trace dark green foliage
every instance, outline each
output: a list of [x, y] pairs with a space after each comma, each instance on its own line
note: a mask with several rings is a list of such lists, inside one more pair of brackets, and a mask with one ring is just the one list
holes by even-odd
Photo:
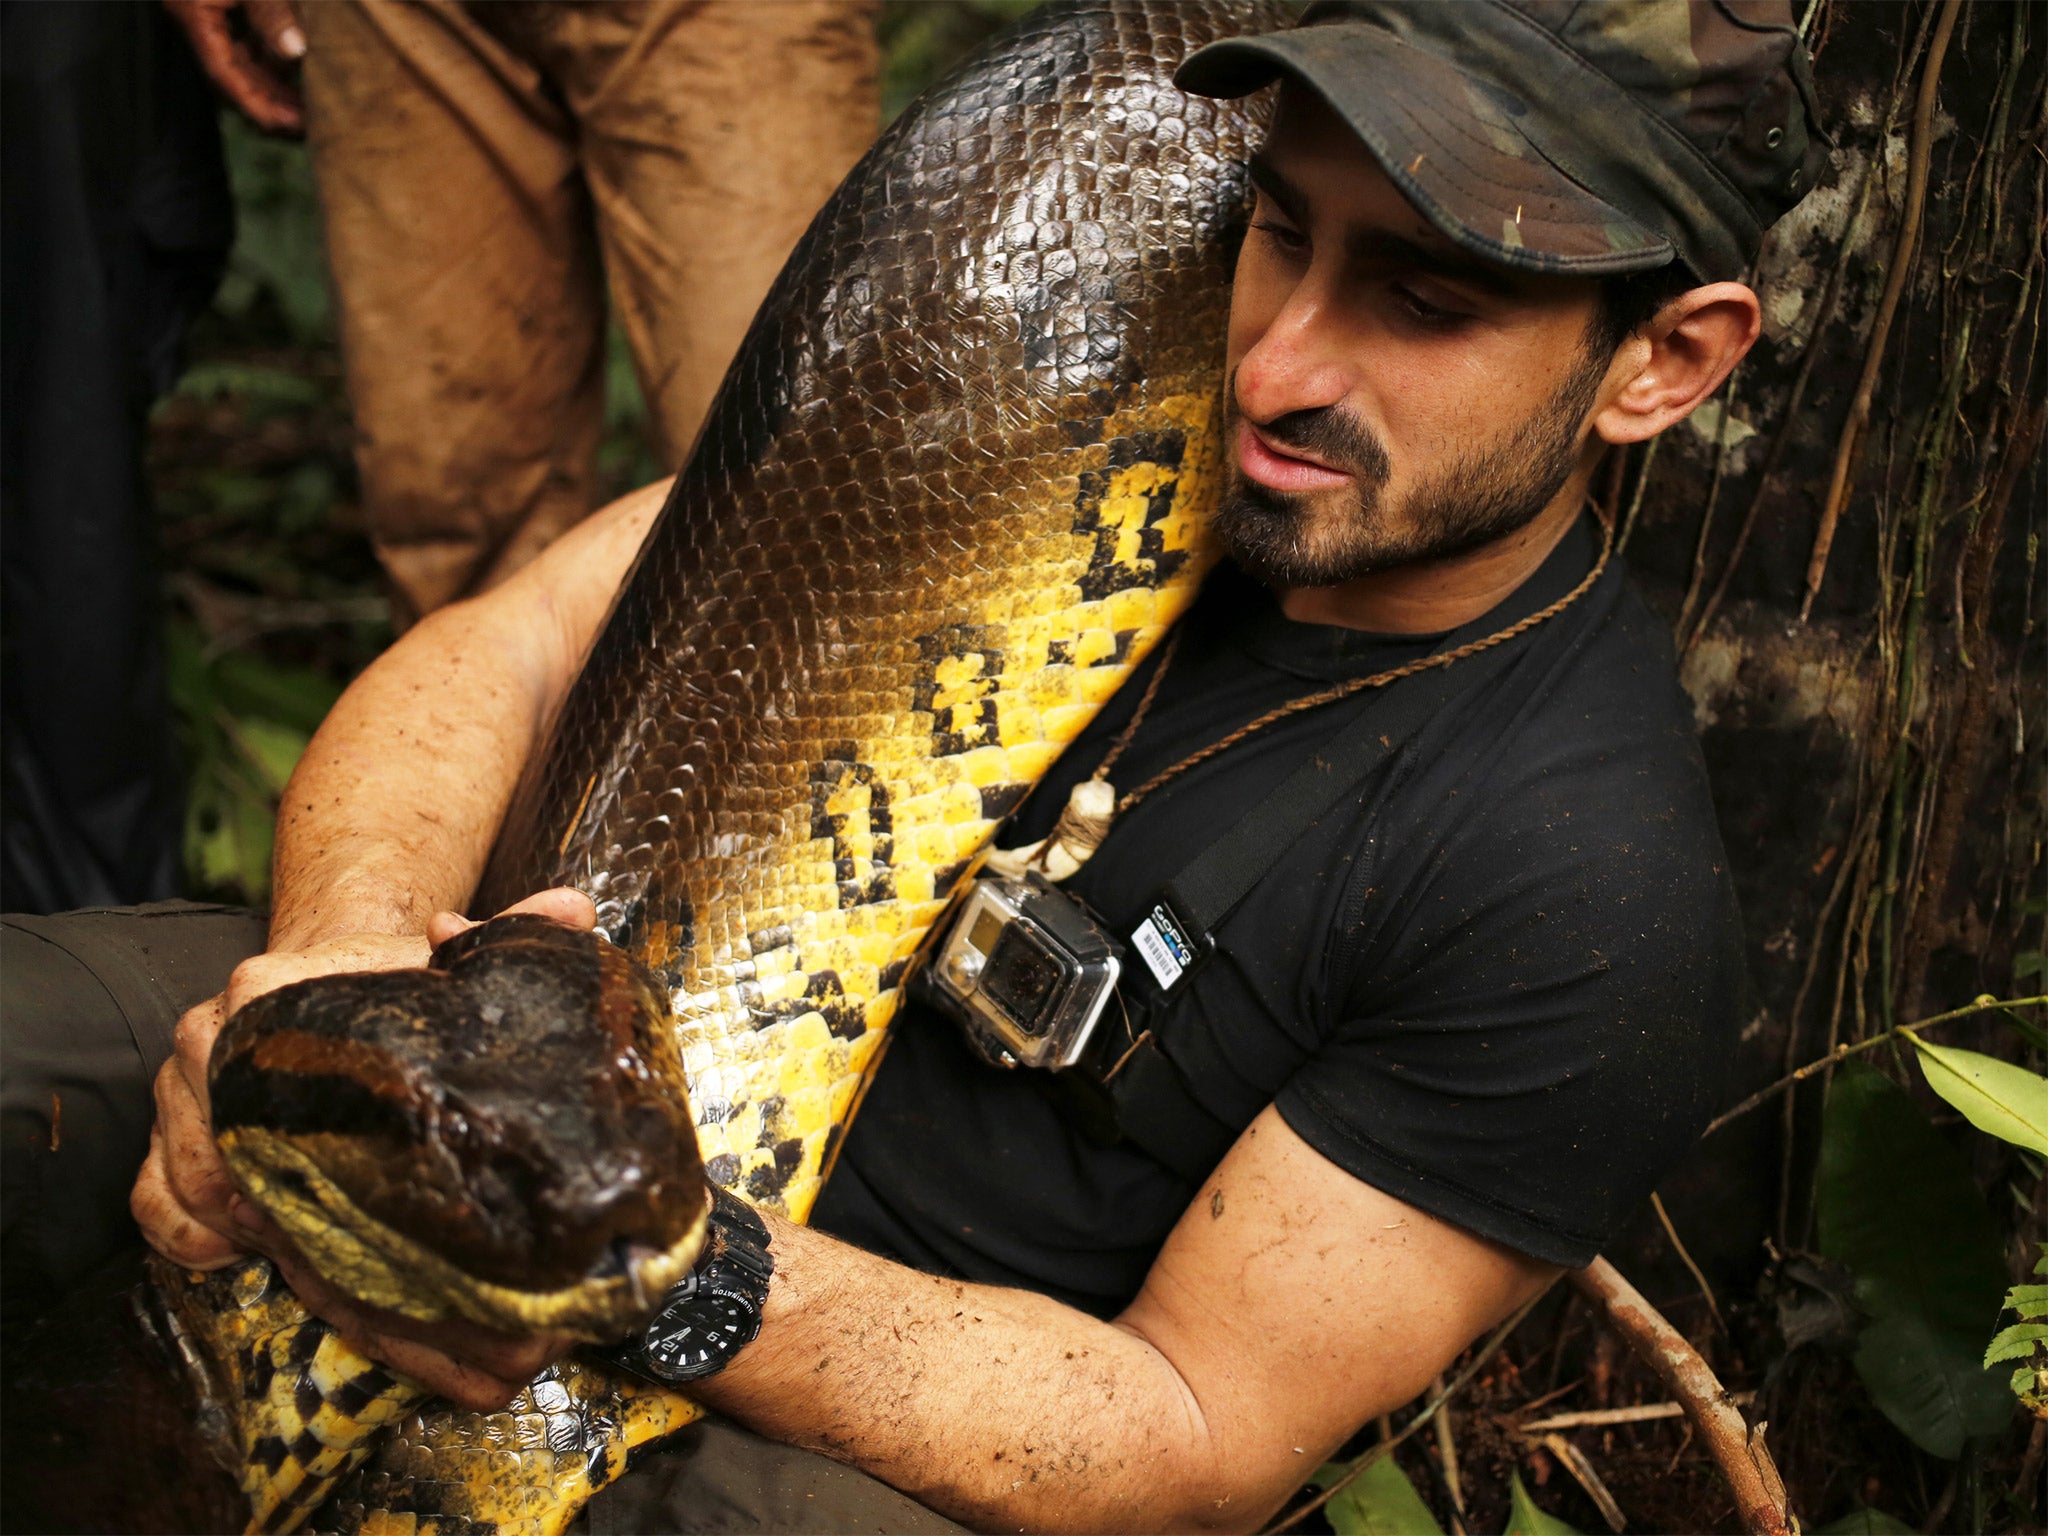
[[2011, 1418], [2013, 1402], [2000, 1379], [1981, 1365], [1984, 1343], [1994, 1329], [2006, 1284], [2001, 1245], [1987, 1207], [1962, 1158], [1902, 1088], [1872, 1068], [1851, 1061], [1838, 1071], [1826, 1101], [1816, 1199], [1820, 1250], [1855, 1274], [1857, 1301], [1867, 1315], [1854, 1356], [1858, 1373], [1878, 1405], [1914, 1442], [1933, 1455], [1955, 1459], [1970, 1437], [1997, 1434]]
[[247, 901], [267, 889], [277, 800], [311, 733], [339, 693], [338, 682], [312, 669], [281, 667], [248, 652], [212, 653], [192, 625], [175, 621], [169, 630], [168, 675], [189, 774], [184, 854], [188, 878], [198, 892]]
[[884, 121], [892, 120], [925, 86], [997, 31], [1035, 8], [1041, 0], [883, 0], [877, 28], [883, 50], [882, 106]]
[[307, 151], [303, 143], [265, 137], [234, 112], [223, 112], [221, 120], [236, 208], [237, 232], [228, 270], [213, 304], [219, 317], [239, 333], [259, 327], [300, 346], [333, 346], [332, 311], [321, 244], [320, 224]]
[[1860, 1507], [1818, 1529], [1815, 1536], [1914, 1536], [1914, 1528], [1880, 1511], [1866, 1507]]

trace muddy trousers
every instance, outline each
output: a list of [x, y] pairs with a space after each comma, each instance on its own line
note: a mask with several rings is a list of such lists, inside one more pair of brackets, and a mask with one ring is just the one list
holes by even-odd
[[[127, 1192], [148, 1145], [155, 1071], [171, 1055], [173, 1030], [182, 1011], [222, 990], [236, 962], [262, 949], [266, 931], [260, 915], [229, 907], [173, 902], [148, 907], [0, 918], [0, 1281], [9, 1334], [139, 1236], [127, 1212]], [[596, 1495], [572, 1530], [591, 1532], [947, 1532], [961, 1529], [871, 1477], [816, 1454], [764, 1439], [715, 1416], [690, 1427]]]
[[308, 128], [337, 303], [365, 509], [376, 549], [393, 581], [401, 621], [500, 581], [590, 510], [605, 396], [607, 307], [630, 346], [663, 469], [679, 468], [749, 321], [799, 235], [877, 131], [879, 106], [873, 8], [867, 0], [527, 0], [490, 6], [447, 0], [327, 0], [302, 8]]

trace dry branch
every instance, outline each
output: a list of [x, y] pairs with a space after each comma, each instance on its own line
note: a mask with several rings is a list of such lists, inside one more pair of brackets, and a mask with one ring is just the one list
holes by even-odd
[[[1521, 1433], [1532, 1436], [1569, 1429], [1598, 1427], [1604, 1428], [1658, 1421], [1683, 1415], [1686, 1409], [1675, 1400], [1606, 1409], [1572, 1411], [1522, 1423], [1517, 1427]], [[1745, 1407], [1755, 1398], [1752, 1392], [1738, 1392], [1729, 1395], [1730, 1401]]]
[[1713, 1291], [1704, 1273], [1694, 1260], [1678, 1233], [1659, 1195], [1653, 1191], [1650, 1197], [1652, 1206], [1675, 1252], [1698, 1285], [1715, 1324], [1725, 1336], [1728, 1330]]
[[1626, 1521], [1616, 1501], [1587, 1456], [1576, 1446], [1557, 1433], [1540, 1436], [1540, 1442], [1581, 1486], [1596, 1506], [1611, 1530], [1618, 1535], [1626, 1529]]
[[1755, 1536], [1791, 1536], [1793, 1525], [1782, 1480], [1763, 1441], [1760, 1424], [1753, 1432], [1737, 1405], [1695, 1350], [1605, 1259], [1599, 1259], [1569, 1276], [1574, 1287], [1600, 1305], [1610, 1323], [1657, 1373], [1680, 1403], [1733, 1491], [1744, 1527]]
[[1992, 1010], [2011, 1011], [2048, 1005], [2048, 993], [2014, 998], [1995, 998], [1987, 994], [1964, 1006], [1872, 1034], [1859, 1041], [1840, 1044], [1826, 1054], [1751, 1095], [1710, 1122], [1701, 1134], [1704, 1139], [1777, 1095], [1816, 1074], [1831, 1069], [1846, 1058], [1874, 1048], [1909, 1031], [1915, 1031]]

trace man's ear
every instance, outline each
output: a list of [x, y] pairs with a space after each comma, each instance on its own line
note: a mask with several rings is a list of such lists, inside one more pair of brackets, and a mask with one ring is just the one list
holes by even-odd
[[1604, 391], [1605, 400], [1592, 419], [1593, 433], [1611, 445], [1647, 440], [1683, 419], [1718, 388], [1756, 340], [1760, 330], [1760, 304], [1754, 291], [1742, 283], [1721, 282], [1690, 289], [1674, 298], [1619, 349]]

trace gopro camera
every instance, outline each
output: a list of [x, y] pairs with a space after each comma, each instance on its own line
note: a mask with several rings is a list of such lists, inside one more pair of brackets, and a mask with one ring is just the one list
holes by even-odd
[[931, 960], [919, 970], [912, 990], [959, 1023], [978, 1054], [995, 1066], [1062, 1069], [1074, 1065], [1093, 1034], [1120, 976], [1122, 946], [1076, 901], [1032, 870], [1018, 878], [982, 876], [971, 883]]

